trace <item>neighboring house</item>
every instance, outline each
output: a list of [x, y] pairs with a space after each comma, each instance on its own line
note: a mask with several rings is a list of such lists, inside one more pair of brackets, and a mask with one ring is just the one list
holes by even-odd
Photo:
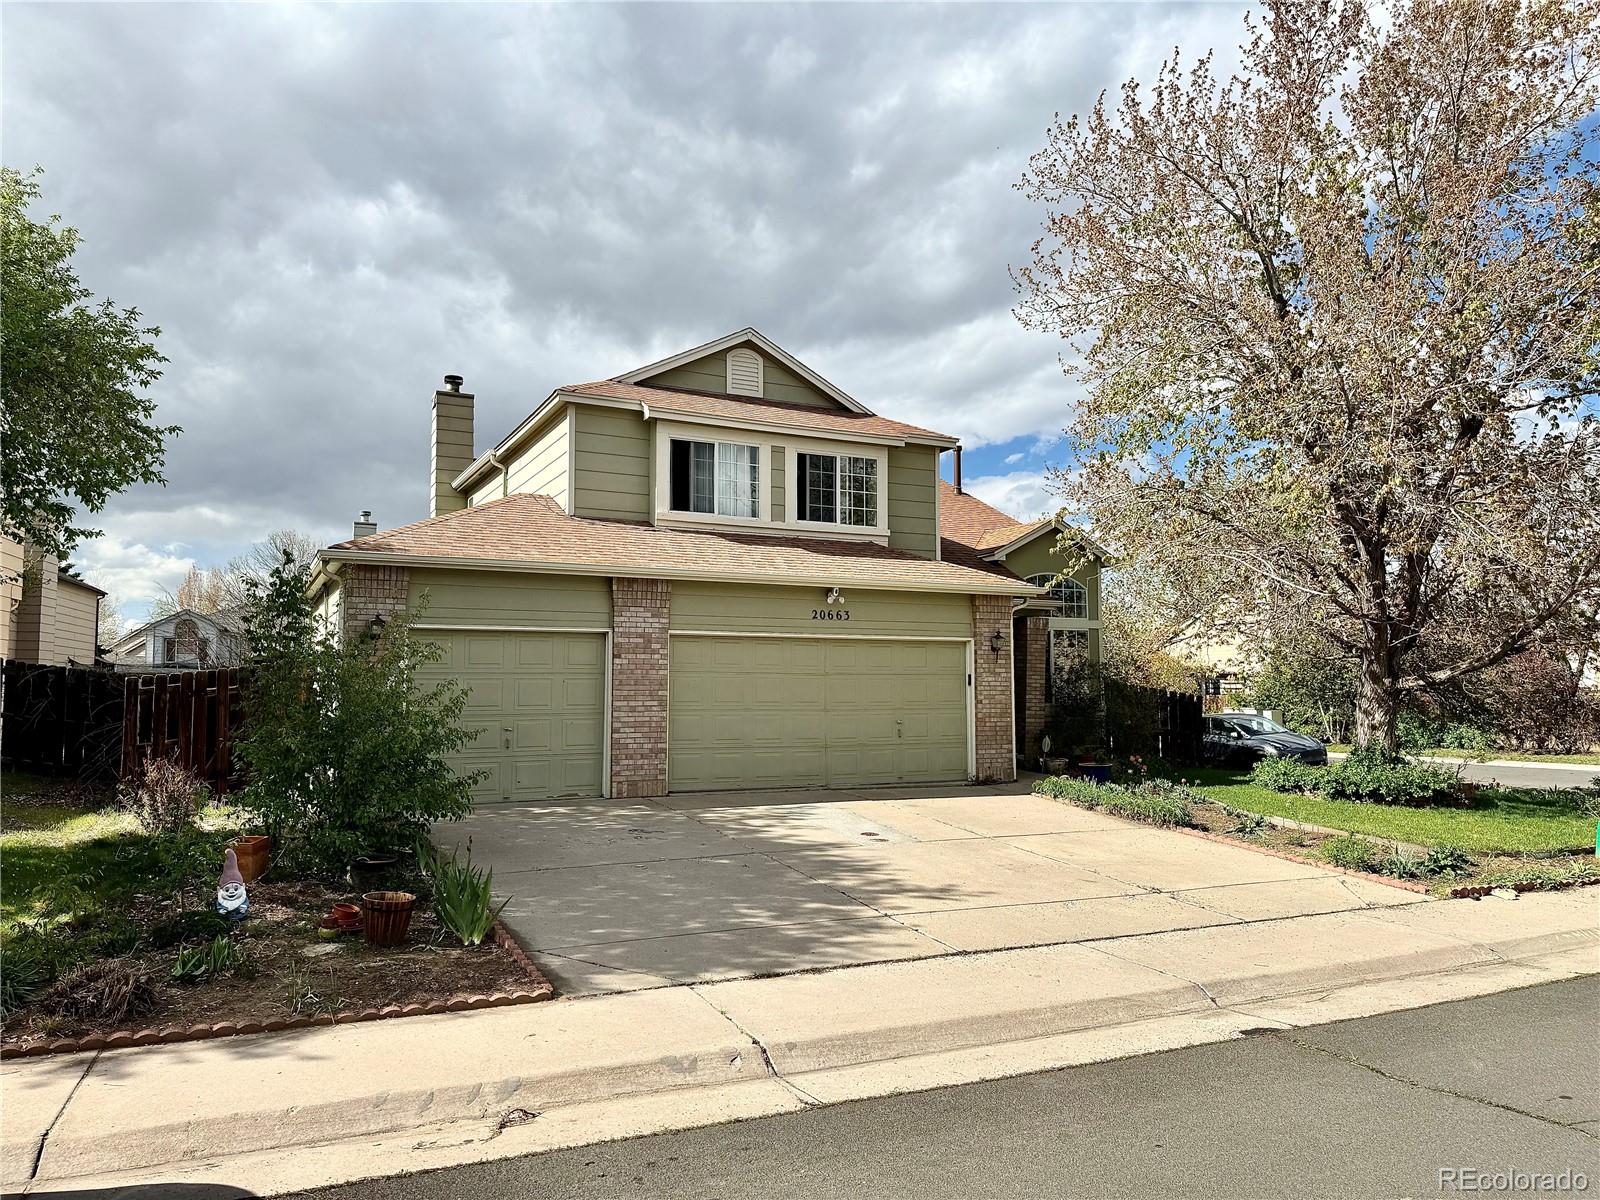
[[243, 629], [238, 612], [222, 611], [206, 614], [187, 609], [181, 609], [125, 633], [107, 649], [107, 656], [118, 670], [133, 670], [163, 667], [178, 669], [200, 669], [234, 665], [243, 660]]
[[47, 664], [92, 666], [96, 658], [100, 602], [106, 593], [73, 574], [70, 567], [28, 545], [0, 535], [0, 658]]
[[322, 618], [348, 638], [366, 636], [392, 614], [425, 602], [419, 624], [444, 651], [428, 677], [461, 679], [472, 692], [464, 721], [481, 732], [457, 765], [487, 771], [476, 798], [488, 802], [575, 796], [643, 797], [684, 790], [814, 787], [1015, 778], [1018, 743], [1013, 709], [1018, 691], [1045, 687], [1016, 654], [1016, 630], [1052, 625], [1097, 639], [1098, 575], [1093, 566], [1078, 573], [1087, 595], [1053, 602], [1027, 575], [1051, 581], [1055, 523], [1019, 524], [939, 481], [941, 455], [960, 452], [956, 438], [878, 416], [752, 329], [748, 329], [611, 379], [559, 388], [492, 449], [476, 450], [473, 397], [455, 375], [434, 395], [430, 519], [380, 533], [364, 514], [353, 538], [322, 551], [312, 587]]

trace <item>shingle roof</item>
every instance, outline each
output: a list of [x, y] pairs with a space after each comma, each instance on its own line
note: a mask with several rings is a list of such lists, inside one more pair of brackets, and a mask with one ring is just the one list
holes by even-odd
[[961, 552], [951, 561], [933, 561], [870, 542], [753, 533], [679, 529], [639, 523], [576, 517], [565, 512], [550, 496], [518, 494], [329, 547], [328, 557], [355, 561], [363, 554], [526, 563], [597, 573], [686, 574], [719, 578], [939, 590], [996, 591], [1015, 583], [1023, 593], [1028, 591], [1009, 570]]
[[949, 483], [940, 479], [940, 529], [942, 536], [976, 550], [991, 550], [1009, 543], [1030, 530], [1041, 528], [1051, 523], [1051, 518], [1046, 517], [1034, 522], [1020, 522], [965, 492], [959, 492]]
[[954, 445], [954, 437], [875, 415], [787, 403], [759, 398], [734, 397], [604, 380], [557, 389], [573, 395], [633, 401], [648, 405], [653, 414], [678, 414], [759, 423], [787, 428], [903, 439], [931, 439]]

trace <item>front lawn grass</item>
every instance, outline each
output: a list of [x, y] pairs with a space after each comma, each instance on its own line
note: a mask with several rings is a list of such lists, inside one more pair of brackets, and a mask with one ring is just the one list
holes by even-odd
[[[1431, 748], [1420, 750], [1409, 750], [1404, 753], [1410, 757], [1436, 757], [1462, 760], [1472, 762], [1499, 761], [1600, 766], [1600, 754], [1560, 754], [1502, 751], [1475, 751], [1447, 748]], [[1336, 753], [1348, 753], [1352, 747], [1347, 744], [1329, 744], [1328, 751]]]
[[1429, 846], [1452, 846], [1471, 851], [1523, 853], [1594, 847], [1596, 822], [1582, 812], [1572, 794], [1554, 790], [1508, 789], [1481, 792], [1473, 808], [1415, 808], [1328, 800], [1320, 797], [1278, 793], [1253, 785], [1245, 773], [1198, 767], [1182, 773], [1206, 798], [1246, 811], [1295, 820], [1339, 830]]

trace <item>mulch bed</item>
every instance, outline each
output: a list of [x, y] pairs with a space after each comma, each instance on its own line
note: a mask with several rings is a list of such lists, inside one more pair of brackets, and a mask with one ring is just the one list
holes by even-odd
[[97, 1026], [50, 1011], [39, 1000], [5, 1017], [0, 1057], [179, 1040], [525, 1002], [551, 998], [554, 990], [502, 926], [480, 947], [464, 947], [440, 927], [425, 899], [418, 899], [405, 945], [386, 949], [366, 945], [357, 932], [328, 942], [318, 938], [317, 924], [336, 900], [360, 900], [358, 896], [309, 881], [250, 885], [250, 916], [231, 931], [248, 963], [244, 970], [191, 984], [176, 983], [169, 976], [180, 947], [136, 950], [124, 960], [148, 972], [156, 988], [153, 1004], [111, 1026]]

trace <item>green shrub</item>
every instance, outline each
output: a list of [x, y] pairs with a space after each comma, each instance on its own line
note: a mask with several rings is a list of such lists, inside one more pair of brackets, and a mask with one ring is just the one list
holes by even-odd
[[1420, 873], [1426, 878], [1451, 878], [1468, 873], [1471, 869], [1472, 861], [1466, 853], [1457, 847], [1436, 847], [1429, 850], [1420, 865]]
[[1128, 819], [1164, 826], [1192, 826], [1194, 822], [1191, 805], [1196, 797], [1190, 789], [1163, 779], [1151, 779], [1133, 787], [1116, 784], [1097, 784], [1089, 780], [1072, 777], [1049, 777], [1035, 782], [1034, 791], [1087, 808], [1096, 809]]
[[210, 942], [197, 947], [180, 949], [170, 974], [173, 980], [180, 983], [192, 984], [224, 974], [236, 971], [244, 960], [244, 956], [234, 942], [224, 935], [219, 935]]
[[1386, 857], [1382, 848], [1367, 840], [1353, 835], [1325, 840], [1320, 849], [1321, 856], [1333, 865], [1346, 869], [1376, 874]]
[[51, 982], [55, 974], [54, 966], [46, 952], [31, 940], [13, 938], [4, 947], [0, 947], [0, 1016], [6, 1016], [32, 1002]]
[[227, 931], [230, 926], [230, 921], [212, 909], [200, 908], [185, 911], [152, 926], [146, 939], [153, 948], [164, 949], [180, 943], [201, 938], [211, 939]]
[[306, 593], [310, 573], [286, 558], [263, 586], [252, 589], [247, 615], [250, 668], [246, 707], [250, 717], [237, 748], [251, 781], [241, 797], [244, 806], [258, 813], [277, 842], [280, 865], [326, 875], [342, 872], [360, 853], [411, 848], [435, 821], [457, 819], [470, 811], [471, 788], [483, 773], [456, 774], [447, 760], [478, 736], [459, 724], [468, 697], [464, 686], [453, 680], [427, 687], [417, 682], [418, 669], [440, 657], [440, 647], [411, 630], [411, 614], [394, 614], [374, 637], [343, 642], [317, 626]]
[[1272, 791], [1282, 793], [1310, 793], [1319, 790], [1322, 778], [1329, 768], [1310, 766], [1295, 760], [1273, 757], [1264, 757], [1256, 763], [1251, 772], [1251, 782]]
[[431, 882], [435, 911], [442, 925], [451, 932], [465, 945], [478, 946], [490, 932], [501, 911], [509, 901], [509, 897], [497, 907], [492, 907], [492, 870], [475, 867], [471, 864], [470, 843], [465, 861], [458, 861], [458, 850], [452, 849], [447, 855], [424, 841], [418, 844], [417, 858], [419, 865]]
[[1452, 801], [1458, 796], [1458, 781], [1455, 775], [1435, 767], [1414, 763], [1373, 750], [1355, 750], [1345, 760], [1318, 772], [1317, 790], [1328, 799], [1381, 804], [1420, 806]]

